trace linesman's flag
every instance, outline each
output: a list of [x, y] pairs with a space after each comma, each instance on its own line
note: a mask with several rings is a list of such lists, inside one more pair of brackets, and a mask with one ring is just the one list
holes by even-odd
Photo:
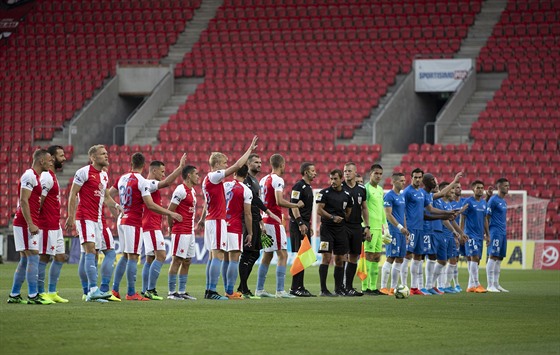
[[302, 242], [297, 255], [290, 269], [290, 272], [293, 276], [297, 274], [313, 264], [317, 259], [315, 254], [311, 246], [307, 235], [304, 235]]
[[362, 281], [366, 279], [367, 277], [367, 267], [365, 255], [364, 245], [362, 242], [362, 245], [360, 257], [358, 264], [357, 271], [357, 275]]

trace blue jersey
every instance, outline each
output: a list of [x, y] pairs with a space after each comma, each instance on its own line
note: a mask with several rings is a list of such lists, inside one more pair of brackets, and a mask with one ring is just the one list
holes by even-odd
[[[392, 189], [389, 192], [385, 194], [384, 199], [384, 207], [392, 207], [392, 214], [399, 224], [405, 225], [405, 207], [406, 205], [404, 195], [395, 193]], [[396, 232], [401, 233], [398, 229], [390, 223], [388, 223], [390, 233], [393, 234]]]
[[[440, 205], [441, 205], [440, 209], [448, 211], [452, 211], [453, 209], [453, 207], [452, 202], [447, 202], [442, 199], [438, 199]], [[443, 229], [442, 227], [443, 233], [446, 237], [453, 237], [453, 230], [449, 230], [442, 222]], [[452, 223], [451, 220], [450, 223]]]
[[[460, 197], [459, 201], [454, 200], [450, 201], [450, 202], [452, 209], [453, 210], [457, 210], [462, 208], [464, 203], [464, 201], [468, 198]], [[460, 215], [458, 215], [455, 220], [458, 225], [460, 222]]]
[[[420, 189], [424, 195], [425, 202], [424, 205], [425, 207], [433, 202], [433, 193], [428, 192], [424, 189]], [[433, 230], [433, 221], [431, 220], [424, 220], [423, 227], [424, 232], [427, 233], [431, 233]], [[425, 214], [429, 214], [428, 212], [424, 211], [423, 213]]]
[[487, 206], [487, 213], [490, 217], [489, 222], [489, 228], [492, 235], [496, 234], [499, 235], [506, 235], [506, 222], [507, 206], [507, 202], [496, 194], [489, 199]]
[[424, 208], [430, 203], [426, 203], [424, 196], [423, 189], [415, 189], [411, 184], [404, 190], [403, 194], [405, 199], [406, 207], [405, 209], [406, 213], [407, 226], [409, 230], [423, 230], [424, 214]]
[[487, 210], [486, 201], [482, 198], [479, 202], [473, 197], [469, 197], [465, 202], [465, 204], [468, 204], [468, 208], [463, 212], [465, 219], [465, 232], [470, 238], [479, 239], [484, 239], [484, 221], [486, 217]]
[[[442, 220], [433, 220], [432, 223], [432, 228], [434, 231], [441, 232], [443, 231], [443, 225]], [[433, 200], [433, 207], [443, 210], [444, 210], [443, 200], [444, 199], [441, 198]]]

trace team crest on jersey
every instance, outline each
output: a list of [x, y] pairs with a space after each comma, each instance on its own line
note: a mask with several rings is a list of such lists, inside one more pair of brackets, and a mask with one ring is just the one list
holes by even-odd
[[298, 191], [294, 191], [296, 190], [292, 191], [291, 198], [294, 199], [299, 199], [300, 197], [300, 192]]
[[319, 201], [322, 199], [323, 195], [321, 193], [317, 193], [316, 196], [316, 200]]
[[32, 187], [32, 184], [30, 182], [26, 182], [26, 186], [28, 187]]
[[362, 197], [363, 196], [359, 195], [357, 200], [358, 200], [357, 202], [360, 206], [362, 203]]
[[321, 241], [319, 247], [319, 251], [321, 251], [325, 252], [329, 251], [329, 242], [325, 241]]

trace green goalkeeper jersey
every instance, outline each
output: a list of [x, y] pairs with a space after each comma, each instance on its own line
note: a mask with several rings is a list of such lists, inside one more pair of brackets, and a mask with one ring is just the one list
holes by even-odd
[[381, 186], [373, 187], [369, 182], [365, 185], [366, 189], [367, 195], [366, 201], [368, 210], [369, 217], [369, 221], [370, 229], [377, 229], [381, 230], [383, 225], [387, 223], [385, 211], [384, 206], [384, 191]]

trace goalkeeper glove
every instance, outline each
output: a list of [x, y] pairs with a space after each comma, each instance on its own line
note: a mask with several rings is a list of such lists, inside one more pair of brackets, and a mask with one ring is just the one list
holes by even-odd
[[382, 227], [382, 242], [385, 244], [390, 244], [392, 240], [392, 237], [390, 233], [388, 228], [388, 224], [384, 224]]
[[268, 248], [272, 246], [273, 242], [273, 238], [264, 232], [262, 233], [261, 234], [261, 243], [263, 247], [264, 248]]

